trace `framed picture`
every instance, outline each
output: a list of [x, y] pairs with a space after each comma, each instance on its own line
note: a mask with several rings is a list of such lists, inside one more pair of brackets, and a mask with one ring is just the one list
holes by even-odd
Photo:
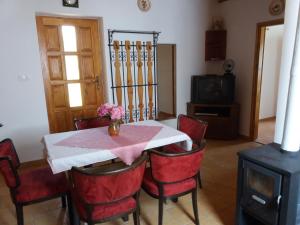
[[63, 6], [68, 7], [73, 7], [78, 8], [79, 6], [79, 0], [63, 0]]

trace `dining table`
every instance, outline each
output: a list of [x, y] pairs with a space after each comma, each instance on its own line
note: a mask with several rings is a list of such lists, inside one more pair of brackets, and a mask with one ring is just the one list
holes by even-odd
[[147, 120], [124, 124], [121, 124], [120, 128], [120, 132], [118, 136], [109, 136], [107, 129], [107, 127], [103, 127], [88, 129], [49, 134], [44, 136], [43, 140], [45, 147], [45, 152], [47, 160], [54, 174], [64, 172], [68, 172], [73, 167], [81, 167], [118, 158], [128, 165], [141, 155], [143, 151], [158, 148], [167, 145], [176, 143], [188, 151], [192, 149], [192, 141], [188, 135], [180, 131], [155, 120]]

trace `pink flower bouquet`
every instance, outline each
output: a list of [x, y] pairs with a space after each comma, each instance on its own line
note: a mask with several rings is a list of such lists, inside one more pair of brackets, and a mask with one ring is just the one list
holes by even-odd
[[118, 106], [107, 103], [105, 103], [98, 108], [97, 113], [100, 117], [109, 117], [111, 120], [116, 121], [120, 121], [125, 114], [125, 111], [123, 107], [122, 106]]

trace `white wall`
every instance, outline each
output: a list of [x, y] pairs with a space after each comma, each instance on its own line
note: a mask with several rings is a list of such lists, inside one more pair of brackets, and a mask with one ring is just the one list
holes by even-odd
[[250, 123], [251, 102], [252, 88], [254, 57], [256, 33], [256, 23], [273, 20], [283, 17], [283, 15], [276, 17], [269, 15], [268, 9], [270, 2], [269, 0], [231, 0], [220, 4], [220, 7], [215, 10], [214, 14], [217, 16], [223, 16], [225, 23], [225, 27], [227, 31], [227, 58], [232, 58], [236, 63], [236, 67], [234, 71], [236, 78], [236, 101], [241, 104], [240, 125], [240, 133], [244, 135], [249, 135]]
[[263, 119], [273, 117], [275, 117], [276, 113], [277, 102], [278, 92], [278, 87], [280, 70], [282, 49], [282, 44], [284, 25], [277, 25], [275, 26], [271, 26], [266, 28], [265, 42], [263, 60], [262, 82], [261, 87], [261, 95], [260, 104], [259, 119]]
[[[200, 74], [205, 72], [204, 57], [204, 37], [209, 25], [212, 9], [216, 7], [214, 0], [191, 0], [187, 1], [177, 0], [152, 0], [152, 8], [150, 12], [146, 13], [139, 11], [136, 5], [136, 0], [81, 0], [79, 9], [62, 7], [62, 0], [45, 0], [41, 1], [33, 0], [1, 0], [0, 5], [0, 24], [1, 30], [0, 41], [1, 45], [0, 58], [0, 122], [4, 123], [4, 127], [0, 128], [0, 138], [11, 137], [15, 142], [19, 154], [22, 161], [28, 161], [38, 159], [42, 157], [43, 144], [41, 142], [42, 136], [48, 133], [48, 124], [38, 44], [35, 20], [35, 13], [49, 13], [61, 15], [93, 17], [103, 17], [104, 26], [105, 48], [106, 56], [108, 56], [107, 37], [107, 29], [157, 30], [162, 32], [159, 43], [175, 43], [177, 47], [177, 113], [186, 113], [186, 102], [190, 100], [190, 76], [194, 74]], [[18, 77], [26, 74], [29, 79], [24, 81]], [[110, 75], [107, 71], [108, 81]], [[108, 68], [108, 58], [106, 57]]]
[[281, 64], [280, 79], [279, 81], [278, 100], [276, 118], [275, 134], [274, 138], [274, 142], [281, 144], [283, 135], [285, 119], [286, 108], [288, 95], [291, 67], [292, 62], [294, 45], [296, 33], [296, 29], [298, 20], [298, 13], [300, 2], [300, 0], [286, 0], [285, 27], [283, 41], [282, 55]]

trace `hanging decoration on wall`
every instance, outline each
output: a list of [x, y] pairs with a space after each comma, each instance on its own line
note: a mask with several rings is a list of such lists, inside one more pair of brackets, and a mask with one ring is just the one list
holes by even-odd
[[137, 0], [137, 2], [138, 6], [141, 11], [146, 12], [150, 10], [151, 8], [151, 0]]
[[272, 1], [269, 6], [269, 10], [270, 14], [274, 16], [279, 15], [283, 13], [285, 8], [285, 4], [284, 0], [272, 0]]
[[63, 6], [68, 7], [73, 7], [78, 8], [79, 6], [79, 0], [63, 0]]
[[[109, 38], [109, 47], [111, 71], [111, 86], [113, 102], [115, 104], [123, 106], [125, 109], [125, 116], [124, 121], [127, 122], [141, 121], [151, 119], [155, 119], [157, 115], [157, 59], [156, 55], [159, 32], [147, 31], [134, 31], [112, 30], [108, 30]], [[134, 41], [124, 40], [126, 41], [114, 40], [114, 33], [124, 35], [134, 34]], [[149, 37], [146, 41], [135, 40], [140, 35], [153, 35], [153, 41], [149, 41]]]

